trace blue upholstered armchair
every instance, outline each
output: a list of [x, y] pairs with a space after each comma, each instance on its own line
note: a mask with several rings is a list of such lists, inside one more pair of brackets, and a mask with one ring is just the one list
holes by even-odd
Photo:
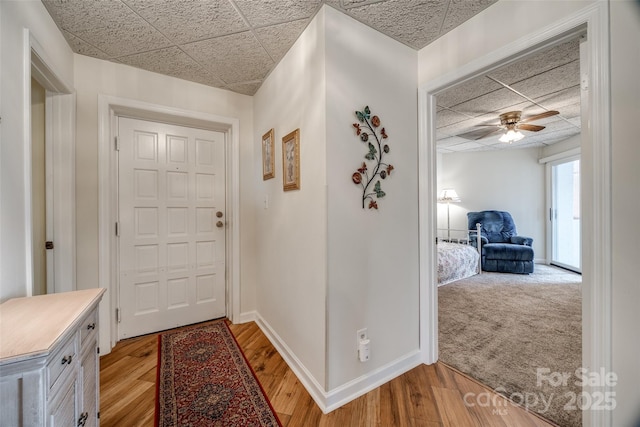
[[[516, 227], [512, 217], [507, 211], [492, 211], [471, 212], [467, 213], [469, 230], [476, 229], [476, 224], [481, 224], [481, 249], [482, 267], [483, 271], [525, 274], [532, 273], [534, 269], [534, 252], [532, 247], [533, 239], [517, 235]], [[472, 241], [476, 240], [475, 233], [471, 233]]]

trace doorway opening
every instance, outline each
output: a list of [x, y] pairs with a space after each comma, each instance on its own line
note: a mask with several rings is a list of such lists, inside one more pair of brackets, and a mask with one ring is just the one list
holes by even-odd
[[[587, 39], [585, 50], [586, 74], [581, 76], [581, 84], [589, 87], [587, 110], [583, 113], [588, 123], [584, 123], [581, 147], [582, 226], [583, 234], [594, 238], [588, 246], [582, 241], [583, 273], [582, 316], [584, 324], [582, 336], [582, 366], [600, 366], [607, 370], [611, 370], [611, 344], [610, 337], [611, 317], [611, 238], [609, 234], [611, 198], [609, 193], [611, 146], [610, 102], [608, 95], [610, 76], [608, 68], [608, 9], [602, 5], [594, 4], [564, 19], [502, 47], [422, 86], [419, 91], [420, 132], [419, 159], [420, 248], [421, 332], [420, 340], [424, 363], [436, 363], [438, 356], [438, 313], [436, 271], [437, 261], [433, 243], [436, 237], [436, 178], [435, 129], [436, 97], [440, 92], [508, 61], [515, 61], [523, 56], [586, 31]], [[610, 426], [610, 420], [605, 415], [596, 411], [583, 411], [583, 425], [588, 426]], [[607, 386], [584, 386], [589, 391], [610, 391]]]
[[52, 263], [47, 260], [47, 246], [51, 229], [48, 214], [47, 203], [50, 199], [48, 191], [52, 188], [47, 183], [47, 173], [51, 166], [48, 162], [47, 150], [45, 137], [46, 131], [45, 108], [46, 90], [38, 81], [32, 78], [31, 83], [31, 183], [32, 225], [33, 278], [33, 296], [47, 294], [47, 283], [52, 281], [47, 277]]
[[551, 205], [549, 209], [549, 218], [551, 229], [551, 249], [550, 264], [578, 273], [582, 272], [581, 253], [581, 210], [580, 161], [579, 157], [551, 163], [550, 185]]
[[25, 108], [24, 158], [25, 162], [25, 190], [28, 195], [25, 199], [26, 235], [26, 296], [64, 292], [75, 290], [75, 97], [71, 86], [63, 80], [45, 51], [28, 29], [24, 29], [25, 94], [24, 102]]
[[[575, 36], [447, 89], [437, 95], [437, 171], [439, 194], [456, 189], [456, 203], [451, 223], [448, 205], [446, 222], [438, 221], [438, 228], [447, 227], [446, 235], [456, 235], [457, 239], [448, 238], [437, 244], [438, 260], [438, 312], [439, 360], [507, 396], [540, 394], [548, 401], [556, 394], [579, 394], [582, 390], [576, 386], [545, 388], [537, 385], [536, 368], [547, 368], [554, 372], [574, 372], [582, 366], [581, 331], [581, 276], [548, 267], [545, 212], [545, 166], [540, 160], [554, 153], [578, 149], [581, 141], [580, 38]], [[561, 425], [580, 425], [581, 413], [554, 405], [547, 407], [536, 402], [525, 402], [527, 409]], [[482, 235], [486, 240], [480, 249], [482, 264], [481, 272], [468, 269], [470, 255], [479, 256], [477, 247], [466, 244], [477, 222], [482, 222]], [[522, 134], [517, 141], [503, 142], [507, 129], [497, 119], [508, 115], [518, 117], [514, 129]], [[575, 199], [579, 206], [579, 191]]]

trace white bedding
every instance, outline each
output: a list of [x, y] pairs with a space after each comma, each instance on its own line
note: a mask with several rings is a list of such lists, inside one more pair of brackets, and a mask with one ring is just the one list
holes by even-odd
[[437, 243], [438, 259], [438, 286], [444, 285], [451, 282], [472, 276], [478, 273], [478, 269], [479, 253], [475, 247], [465, 244], [442, 242]]

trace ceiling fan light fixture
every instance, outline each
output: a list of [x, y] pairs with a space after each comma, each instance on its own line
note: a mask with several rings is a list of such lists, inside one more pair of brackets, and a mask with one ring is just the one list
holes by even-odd
[[512, 144], [510, 143], [516, 142], [524, 138], [524, 134], [517, 130], [511, 129], [510, 129], [498, 139], [501, 142]]

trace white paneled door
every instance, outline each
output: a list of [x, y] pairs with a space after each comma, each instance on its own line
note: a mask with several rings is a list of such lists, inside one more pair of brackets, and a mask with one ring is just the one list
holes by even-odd
[[225, 255], [225, 135], [222, 133], [120, 117], [118, 121], [119, 165], [119, 329], [119, 339], [150, 333], [166, 329], [221, 317], [226, 314]]

